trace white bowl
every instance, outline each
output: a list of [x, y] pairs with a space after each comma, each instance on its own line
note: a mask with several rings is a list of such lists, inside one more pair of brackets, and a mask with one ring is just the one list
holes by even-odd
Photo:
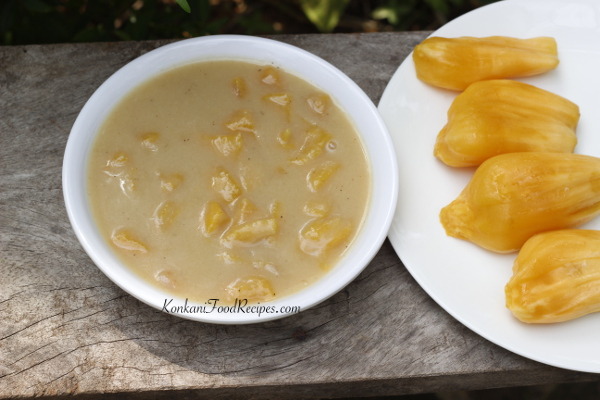
[[[160, 310], [193, 320], [215, 323], [238, 324], [265, 321], [280, 318], [309, 308], [333, 295], [350, 283], [373, 259], [386, 237], [396, 207], [398, 184], [397, 165], [392, 143], [387, 130], [375, 106], [362, 90], [349, 78], [335, 67], [318, 57], [299, 48], [273, 40], [247, 36], [224, 35], [189, 39], [164, 46], [143, 55], [121, 68], [102, 84], [85, 104], [73, 126], [67, 143], [63, 165], [63, 191], [69, 219], [82, 246], [94, 262], [110, 279], [124, 290], [143, 302]], [[261, 305], [270, 309], [229, 308], [211, 309], [212, 305], [187, 303], [153, 286], [140, 278], [121, 262], [99, 233], [92, 215], [87, 197], [87, 181], [86, 176], [88, 156], [99, 128], [115, 104], [130, 91], [146, 80], [173, 68], [193, 62], [222, 59], [251, 61], [256, 63], [273, 64], [311, 83], [330, 95], [353, 121], [363, 141], [371, 166], [371, 196], [365, 221], [349, 250], [336, 266], [322, 278], [302, 291]], [[174, 300], [165, 308], [168, 299]]]

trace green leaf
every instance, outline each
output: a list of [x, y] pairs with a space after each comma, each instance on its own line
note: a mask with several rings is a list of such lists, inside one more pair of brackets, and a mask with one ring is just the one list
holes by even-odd
[[190, 13], [191, 13], [191, 8], [187, 0], [176, 0], [177, 3], [185, 12]]
[[386, 20], [397, 29], [403, 30], [407, 28], [407, 24], [414, 19], [418, 12], [416, 9], [418, 4], [413, 0], [388, 0], [386, 3], [378, 7], [372, 11], [371, 16], [373, 19], [380, 20]]
[[303, 11], [306, 16], [317, 28], [320, 32], [327, 33], [331, 32], [337, 25], [349, 1], [350, 0], [301, 0], [301, 6]]
[[398, 25], [402, 19], [414, 11], [412, 2], [400, 2], [396, 0], [391, 0], [385, 5], [380, 6], [374, 10], [371, 15], [373, 19], [380, 20], [386, 19], [390, 24], [394, 25]]
[[392, 24], [397, 24], [399, 18], [398, 17], [396, 10], [391, 7], [382, 6], [375, 9], [372, 13], [372, 17], [377, 20], [381, 20], [386, 19]]

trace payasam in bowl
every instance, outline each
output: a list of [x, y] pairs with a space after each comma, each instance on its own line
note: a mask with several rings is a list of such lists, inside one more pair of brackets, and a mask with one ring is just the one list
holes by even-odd
[[330, 297], [351, 282], [369, 263], [385, 240], [397, 199], [397, 167], [389, 135], [372, 102], [352, 80], [328, 63], [307, 51], [269, 39], [227, 35], [190, 39], [161, 47], [130, 62], [105, 81], [84, 105], [71, 131], [63, 163], [63, 189], [69, 218], [81, 244], [97, 266], [120, 287], [142, 301], [164, 312], [199, 321], [219, 323], [250, 323], [284, 317], [306, 309]]

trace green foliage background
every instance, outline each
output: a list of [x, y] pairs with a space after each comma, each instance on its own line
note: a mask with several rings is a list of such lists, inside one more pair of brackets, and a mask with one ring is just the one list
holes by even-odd
[[269, 0], [0, 0], [0, 44], [7, 45], [43, 43], [165, 39], [174, 39], [216, 34], [238, 34], [261, 35], [284, 33], [350, 32], [367, 32], [405, 30], [426, 30], [435, 29], [451, 19], [473, 9], [498, 0], [291, 0], [287, 1]]

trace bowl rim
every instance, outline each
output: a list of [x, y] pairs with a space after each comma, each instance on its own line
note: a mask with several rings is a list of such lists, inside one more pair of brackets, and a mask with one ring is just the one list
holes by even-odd
[[[314, 54], [293, 45], [267, 38], [237, 35], [216, 35], [182, 40], [159, 47], [132, 60], [117, 70], [97, 88], [81, 109], [70, 132], [64, 154], [62, 173], [63, 195], [69, 219], [78, 240], [95, 265], [112, 281], [123, 290], [149, 306], [167, 313], [195, 321], [223, 324], [243, 324], [269, 321], [295, 314], [297, 306], [303, 311], [321, 303], [347, 286], [368, 266], [383, 244], [391, 224], [398, 197], [398, 173], [396, 156], [389, 132], [373, 102], [357, 84], [338, 68]], [[115, 254], [97, 232], [86, 194], [87, 156], [93, 144], [99, 127], [113, 107], [123, 96], [143, 82], [165, 71], [190, 63], [215, 60], [236, 60], [275, 65], [305, 80], [329, 94], [353, 122], [360, 136], [371, 170], [371, 188], [370, 199], [362, 225], [352, 244], [335, 266], [317, 281], [296, 293], [262, 304], [263, 308], [273, 306], [277, 312], [267, 312], [262, 308], [244, 312], [239, 309], [214, 313], [217, 309], [206, 312], [212, 305], [195, 303], [162, 291], [143, 280], [118, 261]], [[174, 312], [169, 312], [169, 306], [176, 300], [175, 306], [181, 306]], [[350, 110], [359, 110], [361, 113], [351, 114]], [[174, 300], [166, 305], [169, 298]], [[195, 312], [190, 312], [192, 305]]]

